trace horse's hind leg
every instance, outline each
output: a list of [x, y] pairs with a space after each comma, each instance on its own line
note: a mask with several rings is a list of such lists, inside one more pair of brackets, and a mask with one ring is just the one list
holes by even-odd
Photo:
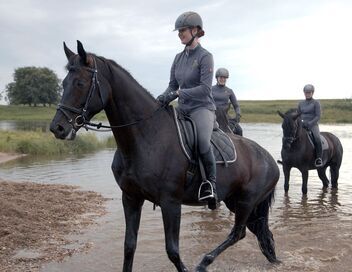
[[258, 240], [261, 251], [268, 260], [268, 261], [273, 263], [278, 261], [276, 257], [275, 248], [275, 244], [273, 236], [269, 229], [268, 222], [269, 208], [270, 206], [269, 199], [268, 199], [259, 204], [257, 208], [253, 210], [247, 224], [248, 229], [254, 234], [255, 234]]
[[318, 175], [321, 180], [323, 184], [323, 187], [326, 188], [328, 187], [329, 183], [329, 181], [326, 175], [326, 171], [327, 167], [325, 166], [326, 167], [319, 168], [317, 169]]
[[137, 243], [137, 239], [140, 222], [141, 212], [142, 206], [144, 201], [137, 197], [132, 197], [123, 192], [122, 199], [125, 216], [126, 226], [124, 248], [124, 259], [123, 272], [132, 272], [133, 261]]
[[331, 165], [330, 167], [331, 181], [332, 188], [337, 188], [338, 186], [339, 170], [340, 166], [335, 165]]
[[[222, 243], [215, 249], [209, 253], [205, 255], [200, 263], [196, 268], [196, 272], [202, 272], [206, 271], [206, 267], [212, 263], [218, 255], [219, 255], [229, 247], [233, 245], [237, 242], [245, 237], [246, 233], [246, 223], [250, 213], [253, 208], [253, 206], [247, 203], [238, 201], [234, 207], [236, 207], [235, 214], [235, 224], [229, 235], [226, 240]], [[230, 205], [226, 204], [228, 207]], [[233, 211], [235, 210], [230, 209]]]
[[166, 251], [170, 261], [174, 264], [178, 271], [183, 272], [189, 271], [187, 269], [181, 260], [179, 253], [179, 233], [180, 229], [181, 207], [181, 203], [172, 202], [168, 201], [163, 203], [161, 203], [161, 207], [164, 226], [165, 237], [166, 245]]

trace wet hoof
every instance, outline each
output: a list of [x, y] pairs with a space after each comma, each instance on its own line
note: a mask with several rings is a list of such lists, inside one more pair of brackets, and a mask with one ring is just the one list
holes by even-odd
[[198, 265], [195, 270], [195, 272], [206, 272], [207, 271], [205, 267], [203, 266]]
[[269, 260], [270, 262], [271, 263], [275, 265], [279, 265], [282, 264], [282, 261], [279, 260], [275, 258], [276, 259]]

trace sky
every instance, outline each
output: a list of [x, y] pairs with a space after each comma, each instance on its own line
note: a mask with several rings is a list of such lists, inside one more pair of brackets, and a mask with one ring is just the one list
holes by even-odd
[[138, 82], [156, 97], [165, 90], [168, 84], [171, 65], [176, 54], [184, 49], [173, 29], [176, 18], [185, 11], [196, 11], [202, 16], [205, 36], [200, 39], [202, 46], [212, 53], [214, 58], [214, 69], [225, 67], [230, 71], [230, 77], [226, 85], [233, 90], [239, 100], [303, 99], [303, 88], [305, 84], [313, 84], [316, 90], [314, 96], [319, 99], [352, 98], [352, 37], [351, 33], [352, 19], [352, 0], [322, 0], [219, 0], [213, 1], [207, 0], [179, 1], [145, 0], [124, 1], [120, 0], [59, 0], [0, 0], [0, 91], [3, 91], [8, 83], [13, 82], [13, 73], [16, 68], [30, 66], [47, 67], [54, 71], [61, 80], [67, 75], [64, 67], [67, 61], [63, 49], [63, 40], [74, 53], [77, 47], [76, 40], [80, 40], [87, 51], [114, 60], [131, 73]]

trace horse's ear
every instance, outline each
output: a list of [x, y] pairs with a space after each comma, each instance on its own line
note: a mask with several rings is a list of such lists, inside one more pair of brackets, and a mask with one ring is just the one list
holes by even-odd
[[64, 49], [67, 59], [69, 60], [71, 56], [76, 55], [67, 47], [65, 42], [63, 42]]
[[78, 39], [77, 42], [77, 49], [78, 53], [82, 60], [84, 64], [87, 64], [87, 55], [85, 49], [84, 49], [82, 44]]
[[285, 117], [283, 113], [282, 113], [278, 110], [277, 112], [279, 115], [280, 116], [283, 118]]

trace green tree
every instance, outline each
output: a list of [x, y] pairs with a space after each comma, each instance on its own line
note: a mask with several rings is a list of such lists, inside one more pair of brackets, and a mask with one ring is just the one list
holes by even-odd
[[6, 87], [7, 98], [10, 104], [27, 104], [31, 106], [36, 106], [39, 104], [47, 105], [56, 104], [59, 100], [62, 89], [60, 81], [55, 73], [51, 70], [47, 68], [29, 67], [16, 68], [14, 74], [14, 82], [9, 83]]

